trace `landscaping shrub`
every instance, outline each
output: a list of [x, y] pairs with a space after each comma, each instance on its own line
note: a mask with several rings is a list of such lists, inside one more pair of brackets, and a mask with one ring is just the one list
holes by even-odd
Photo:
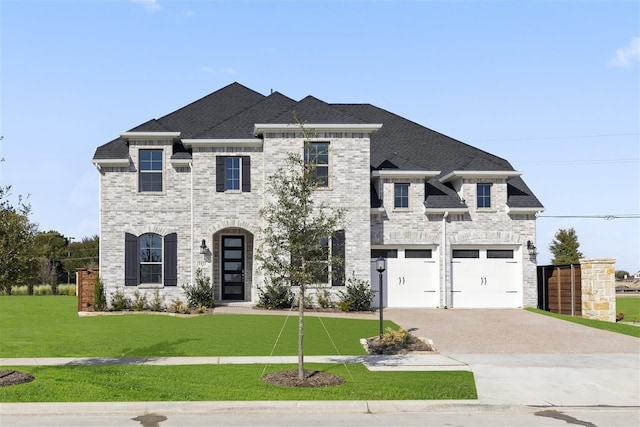
[[616, 322], [620, 322], [620, 321], [624, 320], [625, 316], [625, 313], [623, 312], [619, 312], [616, 317]]
[[126, 310], [130, 308], [130, 300], [125, 296], [124, 292], [121, 288], [117, 288], [111, 295], [111, 301], [110, 299], [111, 306], [111, 310], [115, 311], [119, 311]]
[[76, 286], [72, 284], [62, 284], [57, 286], [57, 291], [58, 295], [62, 295], [75, 296], [76, 294]]
[[373, 297], [373, 293], [369, 285], [368, 281], [353, 278], [349, 278], [348, 283], [345, 290], [339, 292], [339, 300], [337, 304], [342, 311], [371, 311], [371, 304]]
[[15, 286], [11, 287], [11, 295], [29, 295], [29, 290], [28, 286], [24, 285], [25, 286]]
[[332, 300], [331, 293], [328, 289], [325, 288], [319, 289], [316, 294], [316, 298], [319, 306], [325, 309], [334, 307], [334, 304]]
[[293, 295], [288, 286], [280, 284], [270, 284], [259, 290], [259, 301], [257, 305], [259, 307], [267, 309], [276, 309], [291, 308], [293, 303]]
[[51, 285], [46, 284], [48, 285], [37, 285], [33, 287], [33, 295], [51, 295], [53, 294], [53, 290], [51, 286]]
[[107, 302], [104, 287], [102, 280], [97, 276], [94, 286], [94, 311], [105, 311], [107, 308]]
[[190, 312], [188, 305], [186, 304], [182, 301], [178, 299], [174, 299], [170, 305], [169, 307], [169, 311], [175, 313], [189, 314]]
[[135, 311], [142, 311], [146, 309], [148, 304], [147, 305], [147, 300], [146, 293], [141, 293], [140, 291], [136, 290], [134, 293], [134, 299], [131, 304], [131, 308]]
[[158, 289], [157, 288], [154, 292], [153, 297], [149, 305], [150, 310], [155, 312], [159, 312], [164, 310], [164, 302], [163, 298], [160, 297], [160, 294]]
[[210, 282], [210, 278], [204, 275], [201, 269], [196, 270], [195, 283], [194, 285], [188, 284], [182, 285], [182, 289], [184, 290], [187, 301], [189, 307], [197, 307], [201, 305], [208, 307], [214, 307], [215, 303], [215, 300], [213, 292], [213, 288]]

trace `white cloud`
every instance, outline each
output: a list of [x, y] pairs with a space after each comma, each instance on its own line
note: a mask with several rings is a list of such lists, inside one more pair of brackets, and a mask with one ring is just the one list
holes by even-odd
[[613, 67], [622, 67], [626, 68], [631, 67], [633, 62], [636, 61], [637, 62], [640, 57], [640, 37], [632, 37], [627, 47], [618, 48], [614, 57], [610, 60], [608, 64]]
[[133, 3], [139, 3], [143, 4], [144, 7], [147, 12], [152, 13], [160, 10], [161, 8], [159, 4], [158, 5], [157, 0], [129, 0]]

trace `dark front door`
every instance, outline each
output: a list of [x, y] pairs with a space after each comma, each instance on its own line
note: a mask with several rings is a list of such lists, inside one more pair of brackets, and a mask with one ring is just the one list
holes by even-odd
[[222, 236], [222, 256], [221, 260], [222, 280], [222, 300], [244, 300], [244, 236]]

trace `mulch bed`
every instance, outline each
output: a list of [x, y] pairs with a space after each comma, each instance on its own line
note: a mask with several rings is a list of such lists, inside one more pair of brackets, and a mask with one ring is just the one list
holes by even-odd
[[431, 352], [435, 351], [434, 347], [417, 337], [412, 336], [407, 344], [390, 345], [381, 343], [379, 337], [375, 336], [367, 339], [365, 349], [370, 354], [390, 355], [397, 354], [405, 354], [411, 352]]
[[340, 376], [320, 371], [304, 370], [305, 378], [300, 381], [298, 374], [298, 370], [287, 370], [268, 374], [263, 377], [263, 381], [276, 385], [291, 387], [323, 387], [339, 385], [344, 383], [344, 378]]
[[35, 379], [33, 376], [22, 372], [11, 370], [0, 370], [0, 387], [5, 386], [9, 386], [14, 385], [31, 382]]

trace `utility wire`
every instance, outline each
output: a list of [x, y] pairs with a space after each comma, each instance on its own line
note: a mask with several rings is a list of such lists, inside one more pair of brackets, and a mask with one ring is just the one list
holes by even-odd
[[636, 132], [630, 133], [624, 133], [602, 134], [583, 135], [565, 136], [553, 136], [531, 137], [503, 138], [472, 139], [466, 141], [471, 142], [499, 141], [516, 141], [539, 140], [566, 139], [594, 138], [607, 137], [632, 136], [636, 135], [640, 135], [640, 133]]
[[537, 218], [568, 218], [591, 219], [602, 219], [606, 220], [621, 219], [627, 219], [640, 218], [640, 214], [616, 214], [614, 215], [537, 215]]

